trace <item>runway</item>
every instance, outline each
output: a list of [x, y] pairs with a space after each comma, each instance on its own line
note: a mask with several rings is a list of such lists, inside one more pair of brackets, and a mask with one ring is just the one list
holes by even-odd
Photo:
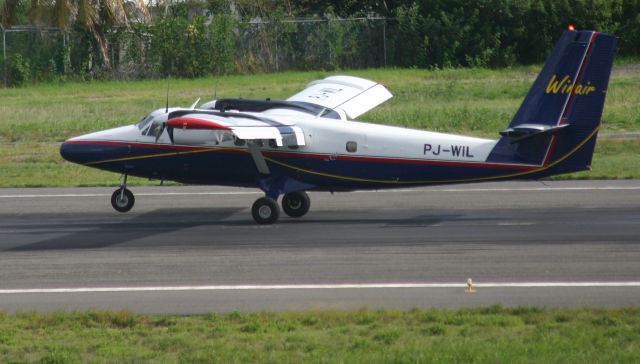
[[[249, 205], [261, 194], [254, 190], [214, 187], [161, 187], [131, 188], [136, 195], [136, 207], [128, 214], [113, 212], [108, 200], [114, 188], [35, 189], [0, 189], [0, 311], [12, 312], [22, 310], [126, 309], [138, 312], [184, 314], [210, 312], [316, 309], [443, 307], [451, 308], [493, 304], [518, 305], [618, 307], [640, 303], [640, 181], [575, 181], [569, 182], [473, 184], [393, 191], [343, 193], [311, 193], [312, 207], [308, 215], [300, 219], [283, 217], [275, 226], [257, 226], [250, 217]], [[465, 283], [470, 276], [476, 284], [477, 293], [464, 293]]]

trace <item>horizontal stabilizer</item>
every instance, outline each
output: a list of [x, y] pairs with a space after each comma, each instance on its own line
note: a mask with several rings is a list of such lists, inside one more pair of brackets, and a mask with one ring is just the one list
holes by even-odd
[[523, 124], [511, 127], [510, 127], [500, 132], [500, 135], [510, 138], [510, 143], [516, 143], [533, 137], [554, 134], [563, 129], [569, 126], [571, 124], [565, 124], [554, 126], [550, 125], [536, 124]]

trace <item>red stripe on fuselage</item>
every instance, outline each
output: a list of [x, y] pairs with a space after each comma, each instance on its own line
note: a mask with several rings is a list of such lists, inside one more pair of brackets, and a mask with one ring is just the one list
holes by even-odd
[[[534, 165], [508, 164], [476, 162], [429, 160], [411, 159], [388, 157], [366, 156], [343, 155], [281, 151], [262, 151], [265, 156], [271, 158], [290, 158], [323, 160], [348, 161], [418, 165], [429, 165], [480, 168], [523, 170], [532, 170], [540, 167]], [[226, 153], [249, 153], [246, 150], [237, 148], [227, 147], [200, 147], [147, 143], [116, 141], [106, 141], [98, 140], [94, 141], [86, 140], [81, 140], [77, 141], [70, 141], [64, 142], [69, 144], [92, 145], [117, 146], [126, 146], [134, 148], [175, 151], [195, 151], [213, 149], [217, 152]]]
[[479, 168], [488, 168], [511, 169], [526, 170], [538, 168], [537, 166], [506, 164], [475, 162], [429, 160], [411, 159], [388, 157], [366, 156], [340, 155], [292, 152], [264, 151], [265, 156], [270, 157], [289, 157], [307, 159], [323, 159], [343, 161], [360, 161], [382, 163], [425, 165], [460, 166]]

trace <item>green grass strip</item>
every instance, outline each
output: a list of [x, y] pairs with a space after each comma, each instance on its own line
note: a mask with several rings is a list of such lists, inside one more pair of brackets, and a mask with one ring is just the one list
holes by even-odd
[[413, 309], [409, 311], [378, 310], [285, 312], [281, 313], [238, 313], [185, 316], [159, 315], [139, 315], [128, 312], [97, 311], [47, 314], [36, 313], [0, 314], [0, 362], [10, 363], [27, 362], [54, 363], [109, 362], [145, 362], [234, 363], [247, 362], [298, 363], [303, 362], [374, 363], [379, 362], [412, 363], [507, 363], [545, 362], [640, 363], [640, 309], [545, 309], [530, 307], [505, 308], [500, 305], [482, 308], [453, 310], [431, 309]]

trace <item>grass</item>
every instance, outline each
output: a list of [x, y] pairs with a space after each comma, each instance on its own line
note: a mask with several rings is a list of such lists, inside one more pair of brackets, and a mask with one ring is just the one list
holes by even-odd
[[[152, 110], [165, 106], [167, 80], [128, 82], [99, 82], [48, 84], [16, 89], [0, 89], [0, 187], [33, 186], [113, 185], [118, 176], [62, 163], [57, 151], [57, 144], [70, 137], [94, 131], [133, 123]], [[540, 68], [532, 66], [500, 70], [474, 69], [419, 70], [415, 69], [380, 69], [337, 72], [373, 79], [383, 83], [393, 92], [394, 98], [358, 119], [429, 130], [496, 138], [497, 132], [507, 126]], [[187, 106], [200, 96], [205, 101], [214, 98], [214, 87], [219, 97], [266, 98], [285, 98], [300, 90], [311, 80], [325, 77], [336, 72], [287, 72], [283, 73], [185, 80], [171, 80], [169, 84], [170, 104]], [[640, 92], [637, 87], [640, 82], [640, 68], [637, 63], [622, 62], [614, 68], [603, 119], [603, 134], [640, 130]], [[572, 175], [568, 178], [640, 178], [640, 143], [608, 140], [599, 142], [592, 173]], [[133, 180], [132, 184], [146, 184], [145, 180]]]
[[222, 362], [340, 362], [359, 363], [382, 362], [418, 363], [427, 362], [493, 363], [500, 362], [579, 362], [600, 363], [640, 361], [640, 309], [545, 309], [525, 307], [508, 308], [493, 306], [484, 308], [453, 310], [417, 309], [406, 311], [373, 311], [365, 309], [353, 312], [237, 313], [188, 316], [138, 315], [127, 312], [111, 312], [99, 311], [43, 314], [30, 312], [13, 315], [0, 314], [0, 362], [76, 363], [85, 362]]

